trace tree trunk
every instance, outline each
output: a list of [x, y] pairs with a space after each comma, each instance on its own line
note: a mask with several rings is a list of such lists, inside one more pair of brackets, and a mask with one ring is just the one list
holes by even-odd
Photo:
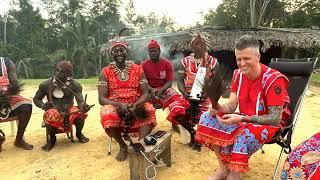
[[262, 5], [259, 17], [257, 24], [259, 26], [260, 25], [264, 15], [267, 7], [270, 1], [271, 0], [265, 0], [263, 3], [263, 7]]
[[256, 5], [256, 0], [250, 0], [250, 18], [251, 26], [252, 28], [256, 28], [257, 26], [257, 20]]
[[87, 67], [86, 64], [83, 68], [84, 79], [87, 79], [88, 77], [87, 71]]

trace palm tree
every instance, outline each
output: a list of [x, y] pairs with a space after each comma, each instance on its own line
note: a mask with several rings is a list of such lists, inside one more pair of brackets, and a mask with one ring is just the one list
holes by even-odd
[[84, 70], [83, 71], [83, 77], [86, 78], [88, 77], [87, 70], [86, 66], [87, 68], [88, 60], [90, 59], [89, 54], [94, 54], [93, 51], [95, 50], [95, 46], [96, 46], [94, 37], [89, 34], [90, 22], [83, 16], [78, 12], [77, 12], [75, 16], [75, 22], [72, 26], [67, 28], [67, 33], [71, 34], [72, 37], [74, 41], [74, 45], [72, 51], [72, 55], [71, 55], [73, 62], [77, 61], [80, 66], [80, 69]]
[[16, 71], [18, 79], [19, 78], [23, 77], [27, 79], [28, 79], [28, 78], [33, 76], [32, 62], [31, 61], [35, 60], [31, 58], [24, 58], [20, 60], [15, 63]]

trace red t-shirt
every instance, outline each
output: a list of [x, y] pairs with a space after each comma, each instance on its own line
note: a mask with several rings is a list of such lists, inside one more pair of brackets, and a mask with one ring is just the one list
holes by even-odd
[[[254, 80], [249, 80], [244, 74], [242, 77], [242, 83], [240, 95], [238, 97], [239, 104], [241, 104], [240, 110], [242, 114], [243, 113], [250, 115], [254, 115], [256, 112], [256, 106], [258, 93], [262, 91], [262, 83], [263, 73], [261, 73], [261, 74], [258, 78]], [[270, 86], [265, 96], [262, 95], [266, 108], [269, 106], [283, 106], [285, 102], [284, 99], [285, 99], [287, 83], [284, 78], [278, 78], [274, 80], [274, 81]], [[234, 81], [232, 81], [231, 90], [231, 92], [233, 92], [237, 93], [239, 82], [239, 78]], [[265, 113], [269, 110], [265, 109]]]
[[163, 85], [169, 81], [173, 80], [173, 65], [169, 60], [160, 58], [159, 62], [155, 63], [153, 63], [151, 59], [149, 59], [145, 60], [142, 64], [142, 67], [149, 84], [152, 88], [159, 88], [163, 87]]

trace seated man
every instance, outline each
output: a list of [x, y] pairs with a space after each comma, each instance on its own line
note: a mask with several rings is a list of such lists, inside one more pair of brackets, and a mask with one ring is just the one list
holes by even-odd
[[[1, 115], [0, 120], [9, 117], [17, 116], [18, 124], [18, 128], [16, 138], [14, 144], [17, 147], [28, 150], [33, 150], [33, 145], [26, 143], [23, 137], [25, 130], [27, 126], [31, 116], [32, 112], [32, 103], [30, 100], [23, 97], [18, 94], [21, 89], [16, 77], [14, 64], [10, 59], [6, 58], [0, 57], [1, 63], [0, 61], [1, 66], [0, 89], [0, 97], [1, 109], [0, 107]], [[1, 131], [2, 136], [0, 136], [0, 151], [5, 140], [4, 133]]]
[[[287, 93], [288, 79], [279, 72], [270, 68], [260, 63], [259, 42], [251, 36], [242, 36], [236, 44], [235, 51], [236, 61], [239, 69], [235, 70], [232, 78], [230, 96], [228, 100], [225, 104], [221, 104], [217, 103], [216, 107], [205, 113], [201, 116], [196, 136], [196, 140], [214, 150], [218, 158], [220, 167], [213, 176], [209, 176], [208, 179], [240, 179], [240, 172], [246, 172], [249, 170], [248, 161], [251, 155], [262, 147], [263, 144], [271, 141], [273, 136], [280, 128], [280, 121], [290, 117], [289, 102], [289, 98]], [[238, 105], [240, 114], [234, 113]]]
[[[116, 159], [119, 161], [124, 161], [127, 156], [127, 150], [128, 148], [123, 138], [121, 133], [125, 133], [126, 137], [129, 133], [133, 135], [138, 135], [139, 139], [141, 139], [151, 132], [152, 128], [156, 125], [155, 110], [151, 103], [146, 103], [148, 96], [148, 83], [146, 79], [141, 66], [135, 64], [131, 61], [126, 61], [127, 55], [127, 47], [126, 42], [120, 41], [113, 41], [110, 50], [115, 63], [113, 63], [103, 69], [100, 75], [98, 86], [99, 102], [102, 106], [101, 109], [101, 123], [107, 134], [118, 142], [120, 149]], [[142, 119], [135, 115], [136, 109], [144, 107], [146, 114], [146, 118]], [[126, 122], [127, 118], [124, 118], [129, 114], [133, 114], [135, 117], [129, 121]]]
[[163, 110], [168, 107], [170, 111], [169, 115], [167, 117], [168, 120], [172, 122], [174, 128], [178, 123], [179, 117], [184, 117], [186, 114], [186, 110], [190, 107], [189, 103], [183, 96], [179, 94], [172, 88], [171, 88], [173, 80], [173, 64], [168, 60], [160, 57], [161, 50], [160, 49], [160, 45], [155, 40], [151, 40], [148, 46], [148, 51], [150, 58], [145, 60], [142, 64], [142, 67], [149, 84], [150, 102], [157, 108], [162, 108]]
[[[181, 60], [179, 67], [178, 74], [177, 83], [179, 90], [184, 97], [191, 102], [196, 102], [192, 100], [190, 95], [192, 87], [195, 82], [196, 75], [198, 71], [199, 67], [206, 67], [206, 73], [209, 74], [216, 68], [218, 68], [218, 63], [217, 59], [209, 55], [206, 51], [206, 46], [205, 39], [199, 35], [197, 35], [192, 38], [191, 43], [191, 47], [194, 53], [193, 53], [186, 57]], [[191, 138], [190, 145], [195, 149], [199, 150], [199, 145], [194, 141], [195, 131], [192, 126], [198, 122], [192, 122], [191, 118], [195, 119], [198, 121], [202, 113], [208, 110], [208, 108], [210, 105], [210, 101], [208, 98], [204, 98], [200, 103], [198, 107], [192, 106], [191, 111], [195, 111], [195, 107], [199, 109], [197, 115], [194, 113], [191, 115], [196, 117], [187, 116], [185, 119], [180, 122], [182, 126], [186, 128], [190, 134]]]
[[[76, 80], [72, 79], [72, 75], [73, 67], [70, 61], [61, 61], [56, 64], [54, 76], [45, 81], [40, 84], [38, 89], [33, 99], [35, 105], [45, 111], [44, 116], [44, 120], [46, 124], [46, 127], [50, 137], [48, 142], [42, 148], [43, 150], [50, 151], [54, 146], [56, 142], [56, 138], [55, 134], [61, 132], [69, 132], [73, 124], [76, 126], [76, 136], [81, 143], [86, 143], [90, 140], [82, 134], [82, 130], [84, 126], [84, 121], [87, 116], [86, 112], [91, 108], [86, 104], [85, 104], [82, 93], [82, 86]], [[74, 98], [76, 99], [78, 106], [74, 106]], [[45, 96], [48, 102], [42, 101]]]

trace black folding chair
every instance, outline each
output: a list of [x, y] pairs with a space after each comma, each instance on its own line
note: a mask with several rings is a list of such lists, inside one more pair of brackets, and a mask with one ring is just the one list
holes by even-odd
[[317, 62], [317, 58], [292, 59], [274, 58], [270, 61], [269, 67], [277, 70], [288, 77], [289, 81], [288, 92], [291, 102], [290, 104], [290, 108], [292, 115], [288, 126], [281, 128], [278, 133], [274, 136], [272, 142], [268, 144], [276, 143], [282, 147], [276, 166], [273, 176], [273, 179], [275, 179], [282, 156], [284, 151], [287, 154], [291, 152], [291, 140], [300, 112], [301, 106], [303, 102], [305, 93], [309, 84], [309, 81], [316, 63]]

